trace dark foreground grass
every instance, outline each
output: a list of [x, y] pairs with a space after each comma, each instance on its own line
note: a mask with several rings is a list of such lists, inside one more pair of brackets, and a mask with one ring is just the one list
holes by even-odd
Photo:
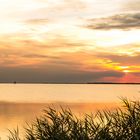
[[[24, 140], [140, 140], [140, 102], [138, 101], [128, 101], [127, 99], [123, 99], [123, 108], [119, 108], [112, 112], [108, 111], [97, 112], [96, 114], [91, 115], [87, 115], [82, 119], [77, 118], [69, 109], [63, 109], [62, 107], [61, 111], [58, 111], [52, 108], [48, 108], [48, 109], [44, 111], [44, 113], [42, 117], [36, 119], [34, 123], [29, 125], [25, 128], [25, 135]], [[18, 130], [16, 131], [12, 131], [9, 137], [9, 140], [21, 140], [19, 136], [19, 134]]]

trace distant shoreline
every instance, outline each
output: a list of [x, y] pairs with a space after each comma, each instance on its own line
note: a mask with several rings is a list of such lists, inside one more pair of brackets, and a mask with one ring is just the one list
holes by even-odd
[[139, 85], [140, 83], [118, 83], [104, 82], [95, 82], [91, 83], [93, 82], [89, 83], [91, 82], [83, 83], [59, 83], [55, 82], [57, 83], [53, 82], [52, 83], [50, 82], [51, 83], [43, 82], [0, 82], [0, 84], [114, 84], [118, 85], [119, 84], [124, 84], [122, 85], [127, 84], [131, 85], [129, 84], [134, 85]]

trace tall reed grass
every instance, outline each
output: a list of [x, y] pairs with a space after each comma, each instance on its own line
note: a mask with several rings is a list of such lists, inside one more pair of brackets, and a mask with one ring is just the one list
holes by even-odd
[[[140, 140], [140, 102], [138, 101], [128, 101], [127, 99], [123, 99], [123, 106], [122, 108], [118, 108], [114, 111], [99, 111], [95, 114], [90, 115], [86, 115], [81, 119], [77, 118], [71, 111], [70, 109], [63, 109], [63, 108], [59, 111], [58, 111], [53, 108], [49, 108], [46, 110], [44, 110], [44, 113], [42, 117], [36, 119], [33, 124], [28, 125], [25, 129], [25, 135], [24, 140]], [[22, 140], [20, 139], [18, 130], [16, 131], [10, 132], [9, 140]]]

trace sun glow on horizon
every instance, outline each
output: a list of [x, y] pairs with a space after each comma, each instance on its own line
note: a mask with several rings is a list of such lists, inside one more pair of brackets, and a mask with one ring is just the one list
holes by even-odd
[[128, 73], [132, 71], [129, 70], [123, 70], [124, 73]]

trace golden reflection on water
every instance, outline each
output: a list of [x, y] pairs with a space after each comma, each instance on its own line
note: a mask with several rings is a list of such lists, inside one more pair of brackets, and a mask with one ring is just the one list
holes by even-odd
[[111, 103], [105, 103], [107, 104], [99, 103], [52, 103], [48, 104], [32, 103], [7, 103], [1, 102], [0, 105], [0, 136], [2, 139], [7, 139], [8, 133], [9, 135], [8, 129], [12, 130], [17, 128], [17, 125], [22, 134], [23, 133], [24, 133], [23, 127], [26, 126], [26, 123], [32, 123], [35, 118], [39, 116], [43, 113], [43, 109], [47, 109], [47, 107], [54, 107], [58, 110], [60, 109], [60, 105], [61, 106], [65, 108], [70, 108], [75, 114], [80, 116], [86, 113], [97, 112], [95, 111], [109, 108], [107, 109], [113, 109], [117, 107], [118, 105], [119, 104]]
[[140, 85], [108, 85], [100, 84], [102, 85], [86, 84], [63, 84], [59, 85], [55, 84], [51, 85], [52, 84], [0, 84], [0, 101], [4, 101], [5, 102], [0, 102], [0, 136], [3, 140], [7, 139], [8, 133], [8, 129], [12, 130], [12, 129], [17, 127], [17, 125], [22, 133], [23, 133], [23, 128], [26, 124], [26, 122], [31, 123], [36, 117], [41, 115], [43, 109], [44, 109], [49, 106], [53, 106], [57, 108], [58, 110], [61, 106], [70, 108], [75, 114], [81, 116], [85, 113], [97, 112], [95, 111], [109, 108], [108, 109], [112, 110], [118, 106], [119, 104], [119, 97], [126, 97], [130, 99], [140, 99]]
[[0, 136], [2, 139], [2, 140], [7, 138], [7, 137], [9, 133], [8, 129], [12, 130], [16, 128], [17, 128], [17, 126], [20, 128], [22, 128], [25, 123], [28, 122], [29, 122], [38, 115], [40, 114], [42, 109], [46, 107], [45, 106], [44, 104], [31, 104], [15, 103], [2, 103], [4, 102], [0, 103]]

